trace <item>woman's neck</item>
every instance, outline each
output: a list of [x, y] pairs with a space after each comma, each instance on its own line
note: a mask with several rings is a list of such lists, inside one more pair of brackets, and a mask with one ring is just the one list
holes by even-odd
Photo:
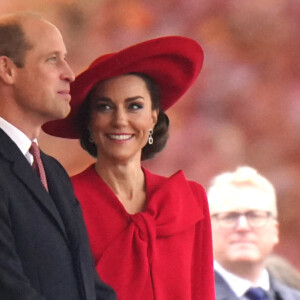
[[146, 202], [146, 198], [145, 179], [143, 171], [140, 164], [133, 163], [123, 164], [108, 164], [106, 160], [106, 162], [102, 162], [98, 160], [95, 166], [96, 171], [102, 179], [111, 189], [122, 204], [128, 213], [133, 214], [141, 211], [144, 209]]

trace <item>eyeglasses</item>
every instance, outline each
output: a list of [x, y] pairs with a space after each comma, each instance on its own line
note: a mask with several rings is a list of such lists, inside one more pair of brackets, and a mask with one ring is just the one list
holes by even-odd
[[241, 216], [243, 216], [246, 218], [247, 222], [250, 227], [257, 228], [265, 226], [268, 222], [271, 217], [273, 217], [271, 212], [265, 211], [259, 211], [251, 210], [243, 213], [235, 212], [226, 212], [213, 214], [211, 217], [216, 219], [217, 220], [220, 227], [225, 228], [232, 228], [236, 226]]

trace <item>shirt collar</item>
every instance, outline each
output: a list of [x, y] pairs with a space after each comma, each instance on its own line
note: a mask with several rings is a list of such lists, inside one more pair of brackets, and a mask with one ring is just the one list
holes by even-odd
[[[20, 150], [25, 157], [31, 162], [31, 156], [28, 152], [32, 142], [23, 132], [7, 121], [1, 117], [0, 118], [0, 127], [14, 142]], [[33, 141], [37, 142], [36, 139]]]
[[270, 288], [270, 287], [269, 275], [266, 269], [263, 270], [258, 280], [254, 283], [250, 281], [240, 277], [226, 270], [216, 261], [214, 261], [214, 268], [225, 280], [230, 287], [235, 293], [238, 297], [242, 297], [245, 293], [250, 287], [260, 287], [266, 291], [267, 292]]

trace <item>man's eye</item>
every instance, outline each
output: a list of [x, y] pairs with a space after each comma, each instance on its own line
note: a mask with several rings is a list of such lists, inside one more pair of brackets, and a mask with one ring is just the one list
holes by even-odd
[[49, 60], [47, 61], [54, 62], [58, 59], [57, 58], [56, 56], [53, 56], [47, 59]]
[[225, 219], [231, 220], [232, 219], [236, 219], [237, 217], [237, 215], [235, 214], [230, 214], [226, 216], [225, 215]]
[[264, 218], [266, 216], [259, 214], [255, 213], [252, 213], [248, 214], [248, 217], [254, 219]]
[[222, 219], [227, 220], [236, 220], [239, 216], [239, 214], [234, 213], [231, 213], [221, 216]]

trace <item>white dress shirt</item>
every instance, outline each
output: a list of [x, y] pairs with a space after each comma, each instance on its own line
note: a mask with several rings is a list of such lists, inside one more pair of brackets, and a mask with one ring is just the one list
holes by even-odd
[[[33, 157], [28, 151], [30, 147], [32, 142], [24, 133], [1, 117], [0, 118], [0, 127], [14, 142], [18, 147], [23, 154], [31, 165], [32, 165], [33, 161]], [[36, 138], [34, 141], [37, 142]]]
[[214, 261], [214, 268], [225, 280], [236, 295], [242, 299], [247, 299], [242, 297], [250, 287], [260, 287], [267, 292], [269, 291], [270, 287], [269, 275], [266, 269], [263, 270], [257, 282], [253, 283], [250, 281], [240, 277], [224, 269], [218, 262]]

